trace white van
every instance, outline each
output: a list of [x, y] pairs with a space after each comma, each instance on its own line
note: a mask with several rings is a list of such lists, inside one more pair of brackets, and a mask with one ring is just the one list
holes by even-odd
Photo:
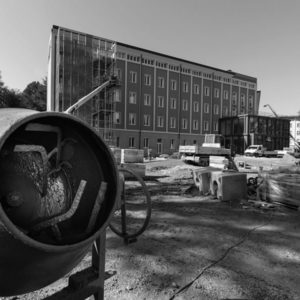
[[263, 156], [265, 151], [266, 151], [266, 148], [263, 147], [263, 145], [251, 145], [245, 150], [244, 155], [247, 156]]

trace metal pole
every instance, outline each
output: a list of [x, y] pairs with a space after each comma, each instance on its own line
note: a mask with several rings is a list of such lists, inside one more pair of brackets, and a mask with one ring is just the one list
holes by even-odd
[[97, 272], [99, 281], [98, 290], [94, 295], [95, 300], [104, 300], [104, 292], [105, 270], [105, 252], [106, 244], [105, 246], [106, 240], [106, 229], [101, 233], [99, 238], [95, 240], [92, 250], [92, 266]]

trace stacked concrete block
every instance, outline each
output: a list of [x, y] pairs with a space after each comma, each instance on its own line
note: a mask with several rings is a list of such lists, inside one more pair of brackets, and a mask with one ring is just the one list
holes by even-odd
[[224, 169], [228, 166], [229, 162], [228, 159], [223, 156], [210, 156], [209, 159], [209, 166], [218, 168], [223, 170]]
[[202, 169], [198, 170], [192, 170], [194, 182], [197, 187], [198, 187], [200, 194], [201, 195], [205, 195], [209, 193], [210, 193], [211, 176], [211, 172], [204, 169], [205, 170]]
[[113, 154], [117, 164], [120, 164], [121, 162], [121, 149], [116, 147], [112, 147], [110, 148]]
[[[143, 178], [146, 174], [146, 168], [145, 164], [133, 163], [126, 163], [121, 165], [122, 167], [123, 168], [128, 169], [132, 171], [136, 174]], [[124, 173], [125, 179], [132, 178], [133, 176], [129, 173]]]
[[124, 163], [143, 163], [144, 159], [144, 150], [136, 149], [123, 149], [115, 147], [111, 147], [111, 151], [112, 151], [114, 156], [117, 163], [117, 164]]
[[243, 173], [233, 172], [227, 172], [217, 171], [211, 173], [211, 179], [210, 186], [211, 194], [217, 198], [222, 201], [232, 201], [241, 200], [247, 198], [247, 175]]
[[121, 163], [143, 163], [144, 157], [144, 150], [136, 149], [121, 149]]

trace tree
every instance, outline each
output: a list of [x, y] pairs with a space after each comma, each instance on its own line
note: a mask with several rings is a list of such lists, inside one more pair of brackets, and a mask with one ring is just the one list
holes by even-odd
[[46, 77], [42, 79], [42, 83], [35, 81], [29, 83], [23, 92], [16, 90], [10, 89], [6, 87], [2, 79], [0, 70], [0, 108], [7, 107], [15, 107], [26, 108], [35, 110], [42, 111], [46, 110], [47, 86], [47, 79]]
[[2, 81], [1, 70], [0, 73], [0, 88], [3, 88], [4, 86], [4, 82]]
[[3, 79], [2, 81], [1, 70], [0, 72], [0, 108], [9, 107], [24, 107], [22, 103], [22, 96], [20, 92], [16, 90], [10, 89], [9, 88], [5, 86]]
[[28, 84], [27, 86], [22, 93], [22, 99], [26, 108], [42, 111], [46, 110], [47, 89], [47, 78], [44, 78], [42, 82], [34, 81]]

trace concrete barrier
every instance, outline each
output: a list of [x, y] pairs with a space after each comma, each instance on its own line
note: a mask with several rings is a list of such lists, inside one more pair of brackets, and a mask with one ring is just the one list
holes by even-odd
[[212, 196], [213, 194], [217, 198], [222, 201], [230, 201], [241, 200], [247, 198], [247, 175], [243, 173], [233, 172], [227, 172], [217, 171], [211, 173], [211, 183], [210, 188]]

